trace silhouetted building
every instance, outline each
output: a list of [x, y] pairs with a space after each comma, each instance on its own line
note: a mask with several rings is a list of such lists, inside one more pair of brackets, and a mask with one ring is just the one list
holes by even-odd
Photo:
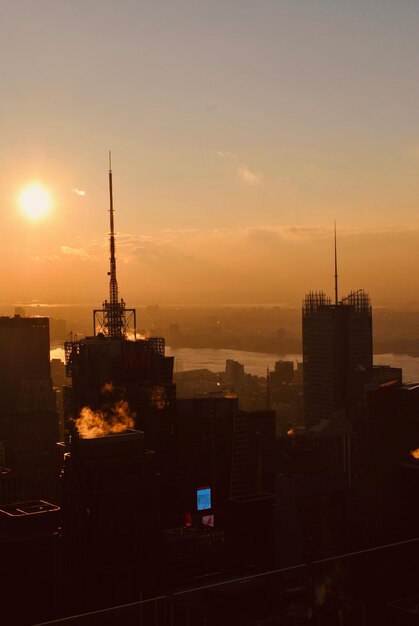
[[14, 475], [19, 474], [22, 478], [22, 492], [24, 498], [51, 498], [56, 494], [57, 471], [55, 445], [58, 439], [58, 420], [54, 393], [50, 373], [49, 344], [49, 318], [16, 317], [0, 317], [0, 440], [4, 453], [3, 463], [12, 470]]
[[110, 153], [109, 155], [109, 197], [110, 237], [109, 300], [103, 301], [102, 308], [93, 310], [93, 335], [80, 340], [75, 339], [65, 342], [67, 375], [72, 378], [72, 391], [66, 390], [64, 400], [64, 414], [76, 419], [85, 406], [94, 411], [101, 410], [104, 405], [116, 404], [122, 401], [127, 402], [135, 419], [135, 427], [144, 432], [146, 446], [158, 452], [159, 466], [165, 473], [172, 428], [171, 420], [175, 398], [175, 386], [173, 382], [173, 357], [165, 357], [165, 339], [158, 337], [136, 340], [136, 309], [127, 309], [124, 300], [119, 298], [116, 266], [112, 175]]
[[51, 343], [55, 342], [61, 344], [61, 345], [65, 342], [67, 334], [66, 321], [61, 319], [57, 319], [51, 318], [50, 321], [50, 329]]
[[190, 624], [194, 626], [257, 626], [273, 624], [296, 625], [305, 625], [310, 623], [307, 618], [309, 594], [304, 582], [285, 574], [278, 574], [253, 577], [193, 590], [188, 593], [181, 594], [175, 598], [174, 607], [175, 624]]
[[0, 505], [0, 545], [2, 569], [1, 594], [2, 600], [1, 605], [2, 619], [5, 624], [28, 625], [54, 619], [58, 606], [59, 552], [57, 532], [60, 520], [60, 510], [58, 506], [42, 500], [36, 500]]
[[158, 549], [160, 528], [157, 495], [157, 477], [155, 467], [155, 453], [145, 448], [143, 433], [135, 430], [126, 430], [118, 434], [86, 439], [79, 436], [75, 428], [71, 437], [70, 452], [66, 453], [62, 478], [63, 486], [63, 528], [66, 605], [73, 612], [114, 605], [141, 599], [139, 594], [154, 587], [158, 575], [160, 555]]
[[255, 571], [269, 571], [275, 566], [275, 494], [259, 492], [248, 495], [239, 496], [229, 499], [227, 517], [226, 538], [229, 562], [231, 568], [241, 571], [248, 569]]
[[213, 507], [215, 511], [226, 509], [229, 498], [261, 492], [272, 492], [274, 483], [274, 459], [275, 417], [273, 411], [244, 412], [238, 409], [238, 400], [234, 398], [194, 398], [178, 400], [175, 432], [176, 448], [176, 466], [177, 476], [175, 488], [179, 494], [178, 502], [183, 504], [185, 512], [189, 512], [195, 508], [196, 489], [200, 486], [207, 485], [211, 487], [213, 495]]
[[[105, 402], [123, 400], [127, 401], [131, 410], [135, 415], [135, 427], [145, 432], [147, 446], [158, 451], [166, 448], [168, 435], [171, 427], [171, 416], [173, 412], [176, 395], [176, 389], [173, 381], [173, 357], [165, 357], [165, 341], [161, 338], [130, 340], [123, 338], [110, 338], [99, 335], [66, 344], [67, 373], [72, 379], [72, 417], [76, 418], [83, 407], [89, 407], [94, 410], [100, 409]], [[109, 388], [105, 401], [103, 390]]]
[[419, 595], [415, 595], [401, 600], [390, 602], [388, 605], [388, 619], [387, 624], [390, 626], [419, 626]]
[[160, 565], [167, 573], [167, 581], [170, 586], [178, 586], [183, 583], [190, 582], [194, 579], [220, 572], [225, 566], [225, 538], [223, 529], [200, 524], [196, 525], [186, 526], [171, 529], [163, 531], [164, 559]]
[[351, 426], [342, 411], [332, 420], [323, 420], [311, 429], [292, 427], [288, 429], [287, 433], [279, 437], [277, 441], [277, 452], [276, 461], [277, 471], [281, 474], [292, 475], [304, 473], [321, 473], [326, 472], [339, 473], [344, 472], [348, 486], [351, 480]]
[[294, 374], [294, 365], [293, 361], [285, 361], [282, 360], [275, 362], [275, 371], [270, 373], [270, 382], [272, 386], [279, 386], [284, 384], [288, 384], [292, 382]]
[[[414, 477], [418, 475], [418, 462], [410, 453], [418, 455], [419, 443], [419, 384], [401, 384], [400, 371], [394, 368], [381, 368], [377, 378], [383, 382], [368, 385], [367, 394], [367, 427], [365, 432], [366, 448], [365, 458], [363, 462], [366, 504], [371, 509], [374, 505], [374, 511], [376, 528], [374, 535], [381, 536], [383, 541], [390, 541], [412, 535], [414, 526], [412, 519], [408, 514], [409, 507], [415, 507], [413, 494], [417, 484]], [[387, 381], [383, 376], [387, 373]]]
[[360, 289], [334, 304], [321, 292], [317, 293], [311, 292], [305, 297], [302, 313], [304, 377], [304, 407], [306, 425], [311, 426], [323, 419], [332, 419], [336, 411], [344, 409], [348, 416], [358, 409], [359, 402], [363, 400], [364, 384], [371, 375], [373, 360], [372, 337], [372, 312], [369, 297]]
[[277, 567], [282, 568], [342, 553], [345, 548], [346, 510], [346, 501], [347, 497], [345, 477], [343, 473], [323, 472], [303, 472], [293, 475], [277, 475], [276, 531], [277, 553]]
[[226, 374], [226, 382], [233, 385], [242, 384], [244, 380], [244, 365], [236, 361], [231, 359], [227, 359], [226, 362], [225, 372]]
[[0, 502], [3, 504], [9, 504], [20, 500], [23, 492], [22, 487], [22, 475], [16, 474], [8, 468], [0, 466]]
[[411, 537], [416, 537], [419, 523], [419, 504], [417, 495], [419, 488], [419, 459], [412, 458], [402, 463], [400, 467], [398, 479], [399, 479], [399, 498], [398, 507], [403, 523], [404, 531]]

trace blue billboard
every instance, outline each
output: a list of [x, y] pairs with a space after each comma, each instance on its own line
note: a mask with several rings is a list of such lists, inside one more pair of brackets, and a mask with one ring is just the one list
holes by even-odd
[[197, 489], [197, 510], [200, 511], [211, 509], [211, 487], [204, 487]]

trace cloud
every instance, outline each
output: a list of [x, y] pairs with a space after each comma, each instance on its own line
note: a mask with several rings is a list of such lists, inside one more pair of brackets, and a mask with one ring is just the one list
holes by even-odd
[[61, 246], [61, 252], [64, 254], [69, 256], [73, 256], [77, 257], [81, 259], [88, 259], [90, 258], [88, 252], [83, 248], [73, 248], [69, 246]]
[[226, 151], [217, 151], [217, 153], [216, 153], [219, 158], [227, 160], [238, 160], [238, 157], [234, 153]]
[[225, 151], [217, 151], [217, 156], [222, 159], [228, 161], [234, 161], [239, 162], [236, 172], [240, 180], [247, 185], [257, 185], [261, 183], [263, 179], [263, 174], [252, 171], [246, 164], [242, 162], [237, 155], [231, 152]]
[[245, 165], [243, 165], [238, 168], [237, 173], [240, 179], [245, 183], [251, 185], [257, 185], [261, 183], [263, 178], [262, 174], [254, 172]]
[[85, 196], [86, 194], [87, 193], [83, 190], [78, 189], [78, 188], [75, 187], [71, 189], [72, 192], [81, 197]]

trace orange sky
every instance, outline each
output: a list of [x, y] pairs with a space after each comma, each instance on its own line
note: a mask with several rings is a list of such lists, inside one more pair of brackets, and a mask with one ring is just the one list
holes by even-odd
[[[128, 303], [299, 303], [307, 289], [333, 290], [333, 219], [338, 220], [341, 290], [365, 288], [376, 305], [416, 302], [419, 231], [419, 145], [417, 40], [419, 4], [372, 0], [349, 3], [321, 0], [204, 1], [144, 2], [125, 0], [119, 6], [95, 0], [68, 3], [49, 0], [2, 1], [0, 20], [6, 26], [0, 44], [2, 77], [0, 176], [0, 240], [3, 268], [1, 305], [20, 301], [99, 303], [107, 296], [107, 150], [113, 149], [118, 268], [120, 291]], [[18, 193], [34, 180], [50, 191], [53, 203], [49, 217], [34, 224], [18, 210]]]

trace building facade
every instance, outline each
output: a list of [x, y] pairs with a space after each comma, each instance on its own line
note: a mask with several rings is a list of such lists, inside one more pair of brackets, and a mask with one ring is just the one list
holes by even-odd
[[302, 314], [304, 397], [304, 410], [306, 426], [310, 427], [324, 419], [332, 419], [336, 412], [344, 410], [350, 418], [350, 412], [356, 411], [359, 402], [363, 396], [364, 384], [371, 374], [373, 362], [372, 333], [372, 311], [369, 296], [362, 290], [350, 294], [335, 304], [322, 292], [311, 292], [304, 298]]
[[57, 466], [55, 445], [58, 439], [58, 421], [55, 396], [52, 385], [50, 370], [49, 318], [24, 317], [0, 317], [0, 447], [2, 451], [2, 464], [11, 470], [14, 476], [20, 476], [22, 485], [21, 496], [28, 499], [44, 498], [55, 499]]

